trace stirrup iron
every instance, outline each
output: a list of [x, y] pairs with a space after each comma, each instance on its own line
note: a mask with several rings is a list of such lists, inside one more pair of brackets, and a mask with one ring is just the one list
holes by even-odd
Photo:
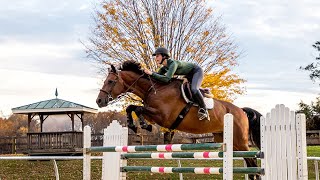
[[198, 111], [198, 116], [199, 120], [201, 120], [208, 119], [206, 120], [210, 121], [210, 117], [208, 111], [205, 109], [204, 108], [200, 108]]

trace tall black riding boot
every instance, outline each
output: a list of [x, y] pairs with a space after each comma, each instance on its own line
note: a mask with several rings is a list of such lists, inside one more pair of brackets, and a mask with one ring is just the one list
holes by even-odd
[[203, 97], [200, 92], [198, 93], [197, 93], [193, 95], [194, 99], [199, 106], [198, 114], [199, 120], [203, 120], [206, 119], [210, 121], [210, 117], [205, 104], [203, 98]]

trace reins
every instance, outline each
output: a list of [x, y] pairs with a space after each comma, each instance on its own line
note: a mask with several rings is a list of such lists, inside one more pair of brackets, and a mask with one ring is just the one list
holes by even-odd
[[[110, 104], [113, 104], [119, 101], [122, 97], [126, 96], [130, 98], [134, 101], [140, 102], [145, 101], [146, 97], [147, 97], [153, 88], [154, 91], [156, 95], [156, 91], [155, 84], [153, 83], [151, 78], [149, 74], [148, 77], [148, 78], [151, 84], [150, 88], [148, 88], [146, 95], [144, 100], [138, 100], [132, 97], [129, 93], [131, 88], [133, 88], [140, 79], [145, 75], [144, 73], [139, 76], [131, 85], [129, 85], [124, 81], [122, 79], [119, 75], [120, 74], [112, 72], [117, 78], [113, 83], [111, 88], [109, 92], [105, 90], [101, 89], [99, 90], [104, 93], [107, 94], [108, 98]], [[118, 81], [119, 80], [121, 80], [123, 83], [126, 88], [127, 86], [127, 88], [124, 93], [123, 93], [116, 98], [117, 99], [112, 98], [111, 93], [112, 92], [115, 85]]]

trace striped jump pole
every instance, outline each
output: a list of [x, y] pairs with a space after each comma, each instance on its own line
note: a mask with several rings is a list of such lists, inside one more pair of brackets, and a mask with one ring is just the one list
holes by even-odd
[[91, 147], [86, 149], [87, 152], [132, 152], [151, 151], [170, 152], [174, 152], [192, 150], [213, 150], [217, 149], [222, 148], [224, 144], [222, 143], [205, 143], [199, 144], [201, 143], [197, 144], [178, 144], [158, 145], [151, 145], [131, 146], [109, 146]]
[[[139, 166], [129, 166], [125, 167], [121, 167], [121, 171], [126, 172], [143, 172], [162, 173], [186, 173], [205, 174], [222, 174], [223, 172], [223, 168], [219, 167], [159, 167]], [[252, 174], [257, 174], [255, 173], [263, 174], [264, 172], [262, 168], [258, 167], [235, 167], [232, 169], [233, 173]]]
[[[160, 159], [165, 159], [184, 158], [204, 159], [213, 158], [223, 158], [223, 153], [225, 152], [175, 152], [173, 153], [126, 153], [121, 155], [122, 160], [123, 159], [137, 159], [141, 158]], [[233, 157], [253, 158], [263, 158], [263, 153], [259, 151], [236, 151], [234, 152], [233, 153]]]

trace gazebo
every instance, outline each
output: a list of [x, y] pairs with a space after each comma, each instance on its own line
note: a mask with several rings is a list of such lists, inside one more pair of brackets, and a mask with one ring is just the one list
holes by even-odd
[[[27, 144], [28, 144], [26, 152], [30, 155], [59, 154], [78, 154], [82, 153], [83, 139], [83, 127], [84, 121], [83, 117], [84, 113], [97, 113], [97, 109], [92, 108], [79, 104], [61, 99], [57, 98], [54, 99], [46, 100], [22, 106], [11, 109], [14, 114], [23, 114], [28, 116], [28, 123]], [[55, 132], [43, 132], [43, 124], [46, 119], [50, 116], [54, 116], [55, 115], [66, 115], [70, 118], [72, 126], [71, 131]], [[38, 115], [40, 122], [40, 132], [30, 132], [30, 122]], [[78, 117], [81, 121], [82, 130], [75, 131], [75, 117]], [[56, 94], [57, 97], [57, 91]]]

